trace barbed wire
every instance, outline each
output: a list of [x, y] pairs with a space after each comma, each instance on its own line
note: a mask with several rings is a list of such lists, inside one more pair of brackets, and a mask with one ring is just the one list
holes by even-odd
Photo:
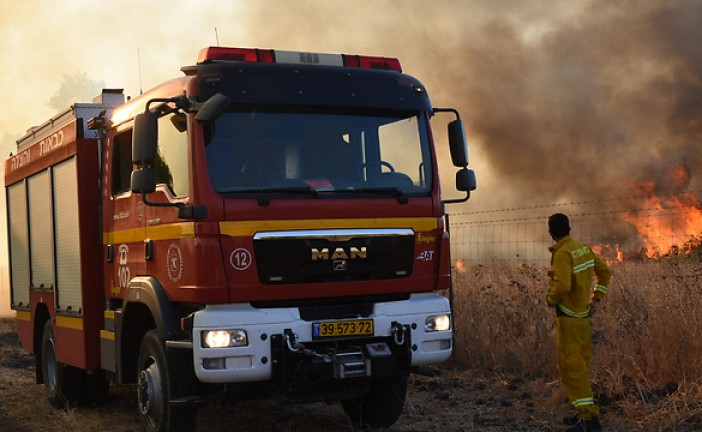
[[[649, 217], [639, 215], [639, 213], [651, 212], [667, 212], [673, 209], [680, 208], [688, 208], [682, 205], [680, 206], [673, 206], [665, 208], [642, 208], [634, 210], [606, 210], [586, 212], [577, 212], [568, 214], [569, 218], [574, 220], [578, 218], [592, 216], [600, 216], [624, 214], [630, 214], [634, 213], [636, 217]], [[548, 218], [551, 215], [540, 215], [536, 216], [529, 216], [517, 218], [512, 218], [488, 220], [483, 219], [481, 220], [461, 221], [457, 222], [454, 220], [451, 221], [451, 226], [481, 225], [485, 224], [504, 223], [509, 223], [530, 222], [541, 221]], [[464, 216], [463, 214], [450, 214], [451, 217]], [[700, 211], [702, 214], [702, 207]]]
[[[618, 197], [606, 198], [594, 200], [576, 201], [564, 203], [548, 203], [529, 206], [471, 211], [466, 211], [453, 213], [449, 213], [450, 217], [466, 216], [493, 213], [497, 213], [523, 211], [565, 207], [596, 205], [607, 203], [637, 200], [652, 199], [654, 196], [648, 195], [639, 195]], [[661, 200], [666, 200], [677, 197], [692, 196], [695, 198], [702, 193], [702, 190], [688, 191], [673, 194], [657, 195], [654, 197]], [[607, 210], [617, 212], [628, 212], [658, 210], [664, 211], [669, 209], [690, 207], [682, 204], [677, 205], [667, 205], [663, 208], [654, 209], [650, 208]]]
[[[702, 205], [697, 198], [684, 201], [679, 198], [692, 196], [690, 191], [685, 193], [658, 197], [661, 205], [645, 203], [646, 207], [630, 208], [587, 208], [622, 199], [633, 199], [637, 197], [612, 198], [568, 203], [542, 204], [525, 207], [449, 214], [452, 246], [455, 258], [472, 262], [483, 262], [495, 259], [512, 262], [542, 264], [547, 263], [550, 258], [547, 248], [552, 242], [546, 231], [546, 220], [551, 213], [533, 210], [562, 207], [573, 223], [574, 235], [581, 241], [603, 247], [606, 254], [612, 255], [610, 259], [619, 259], [619, 253], [637, 256], [647, 253], [665, 255], [668, 248], [677, 248], [690, 242], [697, 244], [702, 240], [699, 221], [702, 217]], [[531, 211], [532, 214], [511, 214], [517, 211]], [[681, 212], [680, 209], [691, 209], [693, 213]], [[484, 216], [474, 220], [475, 214]], [[675, 202], [671, 197], [678, 197], [679, 202]], [[498, 216], [491, 218], [484, 215]]]

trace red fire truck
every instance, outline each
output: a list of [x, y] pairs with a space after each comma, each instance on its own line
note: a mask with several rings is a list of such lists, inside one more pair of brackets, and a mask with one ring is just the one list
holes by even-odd
[[[126, 102], [121, 90], [105, 90], [91, 103], [77, 103], [18, 139], [17, 152], [5, 162], [12, 302], [22, 347], [36, 357], [36, 383], [43, 383], [50, 402], [57, 407], [101, 400], [107, 393], [109, 383], [136, 384], [139, 412], [145, 431], [194, 430], [196, 407], [215, 398], [274, 397], [292, 401], [339, 400], [354, 425], [385, 426], [395, 423], [403, 408], [408, 376], [420, 366], [448, 359], [452, 351], [452, 321], [449, 301], [438, 293], [450, 285], [449, 240], [444, 208], [447, 203], [467, 200], [476, 183], [468, 162], [463, 126], [456, 110], [433, 108], [422, 83], [403, 72], [396, 58], [211, 47], [202, 50], [195, 65], [182, 68], [183, 75]], [[466, 197], [442, 201], [430, 118], [443, 110], [455, 113], [448, 134], [457, 187]]]

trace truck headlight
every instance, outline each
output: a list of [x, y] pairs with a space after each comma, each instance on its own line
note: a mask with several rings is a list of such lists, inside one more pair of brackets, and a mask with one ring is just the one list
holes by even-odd
[[203, 348], [222, 348], [248, 346], [248, 340], [246, 330], [236, 329], [233, 330], [207, 330], [202, 332], [202, 342]]
[[441, 314], [443, 315], [428, 316], [425, 322], [425, 332], [445, 331], [451, 329], [450, 315], [446, 314]]

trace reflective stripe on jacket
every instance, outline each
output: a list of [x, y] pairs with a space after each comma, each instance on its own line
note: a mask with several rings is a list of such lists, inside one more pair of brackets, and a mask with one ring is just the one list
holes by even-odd
[[[570, 235], [561, 239], [554, 245], [548, 248], [552, 254], [549, 288], [547, 295], [547, 302], [553, 306], [557, 305], [560, 311], [567, 316], [582, 318], [587, 317], [589, 312], [589, 303], [592, 298], [599, 300], [606, 295], [608, 285], [612, 275], [611, 271], [605, 262], [586, 245], [575, 240]], [[595, 284], [593, 291], [593, 279]]]

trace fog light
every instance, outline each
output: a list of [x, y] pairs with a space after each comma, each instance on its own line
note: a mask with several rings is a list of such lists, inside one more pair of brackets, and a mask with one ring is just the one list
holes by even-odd
[[226, 362], [225, 358], [204, 358], [203, 361], [203, 368], [207, 370], [222, 370], [226, 368]]
[[443, 339], [441, 340], [437, 340], [427, 341], [423, 342], [422, 349], [425, 352], [434, 352], [443, 351], [451, 349], [451, 339]]
[[446, 314], [442, 314], [444, 315], [439, 315], [427, 317], [425, 324], [425, 332], [445, 331], [451, 329], [450, 315]]
[[237, 329], [235, 330], [208, 330], [202, 332], [202, 346], [205, 348], [221, 348], [247, 346], [248, 344], [247, 334], [245, 330]]

